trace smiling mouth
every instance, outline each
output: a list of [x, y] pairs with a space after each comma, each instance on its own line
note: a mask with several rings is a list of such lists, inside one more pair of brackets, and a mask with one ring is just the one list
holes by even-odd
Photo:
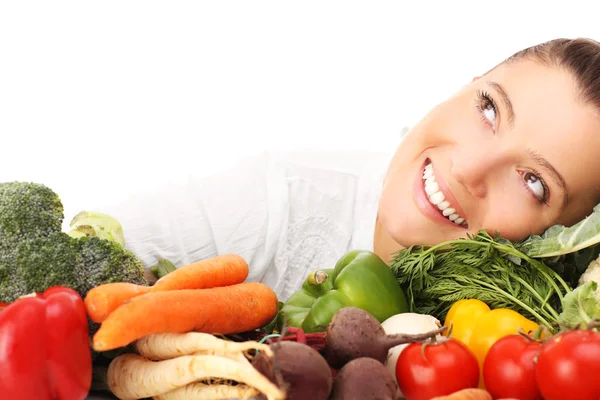
[[423, 187], [430, 203], [437, 208], [441, 215], [457, 225], [464, 227], [468, 227], [467, 221], [457, 212], [457, 208], [450, 203], [440, 189], [435, 177], [431, 161], [428, 161], [424, 167], [422, 179], [423, 181]]

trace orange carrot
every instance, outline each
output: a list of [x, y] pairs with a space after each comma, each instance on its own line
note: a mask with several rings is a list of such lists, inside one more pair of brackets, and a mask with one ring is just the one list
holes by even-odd
[[137, 285], [132, 283], [116, 282], [113, 283], [107, 283], [91, 289], [86, 295], [84, 302], [87, 312], [91, 320], [98, 323], [103, 321], [108, 315], [108, 314], [128, 300], [132, 298], [150, 292], [150, 286]]
[[101, 285], [91, 290], [86, 296], [85, 302], [88, 314], [94, 322], [102, 322], [117, 308], [127, 301], [150, 291], [154, 292], [170, 290], [195, 289], [209, 288], [232, 285], [244, 282], [247, 278], [249, 271], [248, 265], [242, 257], [232, 254], [226, 254], [202, 260], [181, 267], [171, 272], [156, 282], [154, 286], [148, 287], [125, 283], [121, 284], [110, 283]]
[[441, 396], [433, 398], [432, 400], [494, 400], [490, 393], [483, 389], [477, 388], [470, 388], [468, 389], [464, 389], [447, 396]]
[[93, 338], [93, 348], [97, 351], [107, 351], [125, 346], [147, 335], [161, 333], [183, 333], [193, 331], [215, 334], [226, 334], [244, 332], [259, 328], [269, 323], [278, 312], [278, 298], [271, 288], [264, 284], [255, 282], [243, 282], [235, 285], [196, 290], [175, 290], [152, 292], [134, 298], [122, 305], [109, 315]]
[[179, 290], [184, 289], [199, 289], [226, 286], [244, 282], [247, 277], [249, 272], [248, 265], [244, 259], [238, 255], [232, 254], [226, 254], [195, 262], [179, 268], [171, 272], [160, 279], [152, 286], [151, 291]]

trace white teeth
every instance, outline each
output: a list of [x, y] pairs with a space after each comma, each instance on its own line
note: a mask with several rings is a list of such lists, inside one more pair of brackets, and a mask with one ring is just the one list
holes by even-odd
[[457, 225], [466, 224], [466, 221], [456, 213], [456, 209], [451, 207], [451, 204], [447, 201], [445, 201], [445, 196], [439, 189], [439, 185], [436, 181], [432, 165], [430, 164], [425, 166], [423, 173], [424, 189], [431, 203], [436, 206], [441, 211], [442, 215], [446, 217]]
[[430, 196], [439, 191], [439, 185], [434, 181], [433, 183], [427, 184], [425, 186], [425, 190], [428, 196]]
[[442, 214], [447, 217], [455, 213], [456, 211], [455, 209], [451, 208], [447, 208], [442, 211]]
[[446, 201], [443, 202], [437, 205], [438, 209], [442, 211], [450, 207], [450, 203]]
[[429, 197], [430, 202], [435, 205], [436, 205], [444, 201], [444, 196], [441, 192], [437, 192], [435, 193]]

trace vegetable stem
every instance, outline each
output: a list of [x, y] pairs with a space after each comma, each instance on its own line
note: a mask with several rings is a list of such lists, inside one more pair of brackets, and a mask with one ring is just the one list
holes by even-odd
[[387, 335], [385, 336], [384, 341], [387, 348], [391, 348], [398, 345], [416, 342], [419, 342], [431, 339], [435, 339], [438, 334], [442, 334], [447, 328], [445, 325], [439, 328], [434, 330], [419, 334], [406, 334], [402, 333]]
[[558, 320], [559, 316], [558, 312], [548, 303], [546, 299], [542, 298], [540, 294], [524, 280], [519, 277], [514, 277], [518, 282], [529, 290], [534, 297], [538, 299], [541, 303], [541, 308], [546, 307], [551, 315], [555, 320]]
[[541, 322], [547, 326], [552, 326], [549, 322], [538, 313], [530, 307], [515, 297], [493, 285], [489, 284], [486, 282], [476, 279], [471, 279], [475, 282], [483, 286], [491, 289], [502, 294], [504, 296], [522, 307], [529, 312]]

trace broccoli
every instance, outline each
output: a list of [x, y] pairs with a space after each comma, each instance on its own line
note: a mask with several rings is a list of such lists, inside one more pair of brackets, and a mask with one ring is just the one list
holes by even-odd
[[125, 249], [116, 242], [102, 239], [95, 237], [84, 237], [79, 239], [75, 239], [80, 245], [79, 261], [77, 275], [79, 279], [79, 291], [83, 294], [102, 283], [119, 282], [126, 282], [144, 285], [149, 285], [144, 276], [144, 269], [140, 260], [132, 253]]
[[140, 260], [118, 242], [93, 236], [74, 237], [61, 231], [63, 216], [63, 207], [59, 197], [50, 189], [45, 186], [33, 183], [11, 182], [0, 184], [0, 301], [11, 302], [21, 296], [36, 292], [41, 292], [52, 286], [58, 285], [74, 288], [83, 298], [92, 287], [111, 282], [129, 282], [139, 284], [148, 284], [144, 277], [144, 269]]
[[33, 183], [19, 182], [0, 183], [0, 240], [5, 243], [11, 242], [15, 243], [27, 238], [42, 237], [61, 230], [64, 210], [63, 205], [58, 195], [45, 185]]

